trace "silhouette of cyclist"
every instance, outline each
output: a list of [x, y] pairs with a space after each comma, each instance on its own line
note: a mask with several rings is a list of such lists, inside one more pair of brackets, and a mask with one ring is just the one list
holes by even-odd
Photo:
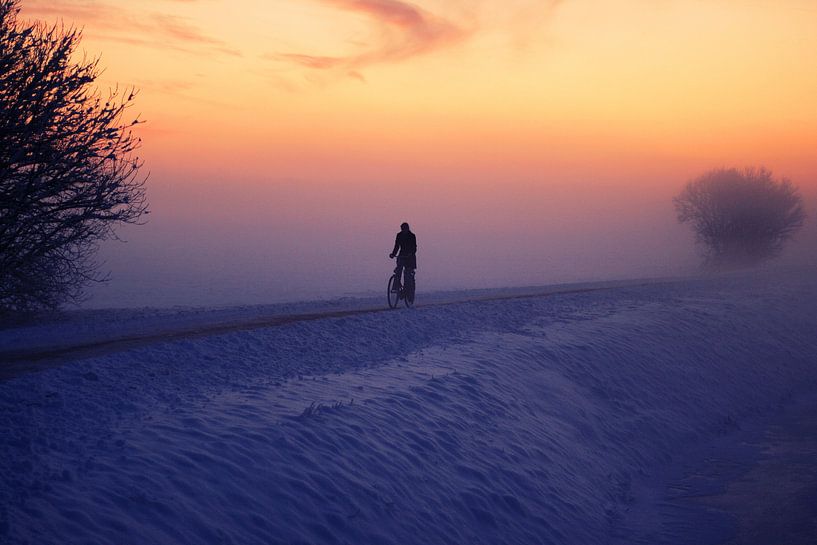
[[394, 247], [389, 256], [391, 258], [397, 257], [397, 266], [394, 270], [397, 282], [394, 289], [399, 290], [402, 284], [400, 276], [404, 276], [405, 283], [413, 281], [416, 264], [416, 258], [417, 244], [415, 235], [410, 231], [409, 224], [405, 222], [401, 224], [401, 231], [396, 235]]

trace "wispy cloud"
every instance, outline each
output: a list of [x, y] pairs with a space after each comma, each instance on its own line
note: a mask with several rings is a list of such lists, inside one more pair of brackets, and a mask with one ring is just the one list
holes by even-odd
[[[113, 41], [148, 47], [165, 48], [192, 53], [217, 53], [235, 56], [241, 55], [239, 51], [230, 47], [223, 41], [215, 37], [208, 35], [185, 18], [130, 9], [113, 0], [28, 0], [23, 6], [23, 17], [51, 21], [59, 19], [70, 25], [84, 27], [84, 32], [87, 36], [100, 40]], [[192, 2], [193, 0], [173, 0]]]
[[321, 56], [287, 52], [282, 52], [263, 55], [267, 59], [290, 62], [307, 68], [321, 70], [340, 70], [352, 77], [362, 79], [361, 69], [377, 63], [401, 61], [461, 42], [470, 35], [471, 30], [433, 14], [415, 5], [399, 0], [317, 0], [324, 4], [343, 10], [367, 15], [379, 29], [379, 41], [360, 53], [343, 56]]
[[156, 23], [154, 27], [156, 33], [177, 42], [195, 45], [207, 46], [216, 51], [229, 55], [240, 56], [240, 52], [234, 49], [227, 47], [224, 41], [215, 38], [206, 34], [183, 18], [166, 15], [154, 14], [151, 19]]

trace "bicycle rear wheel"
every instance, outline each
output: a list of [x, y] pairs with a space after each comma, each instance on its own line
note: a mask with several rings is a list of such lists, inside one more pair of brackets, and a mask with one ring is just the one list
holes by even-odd
[[396, 275], [392, 275], [389, 280], [387, 286], [387, 297], [389, 308], [393, 309], [397, 307], [399, 303], [399, 298], [400, 294], [399, 291], [394, 291], [395, 284], [397, 280]]
[[412, 274], [409, 281], [406, 284], [403, 295], [404, 302], [407, 308], [411, 308], [414, 304], [415, 292], [415, 282]]

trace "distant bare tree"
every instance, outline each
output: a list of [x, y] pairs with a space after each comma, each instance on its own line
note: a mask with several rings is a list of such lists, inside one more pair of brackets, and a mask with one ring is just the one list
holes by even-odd
[[775, 256], [781, 251], [785, 243], [802, 227], [805, 217], [802, 199], [796, 187], [787, 179], [775, 180], [771, 172], [762, 168], [748, 168], [743, 170], [731, 169], [719, 169], [713, 170], [688, 183], [674, 201], [679, 221], [692, 224], [698, 242], [703, 245], [707, 262], [712, 266], [746, 265], [756, 263]]
[[80, 297], [87, 281], [104, 280], [93, 258], [100, 241], [115, 236], [114, 226], [124, 223], [137, 223], [147, 210], [143, 178], [137, 177], [142, 162], [131, 154], [141, 142], [129, 130], [140, 121], [121, 121], [134, 96], [133, 90], [122, 93], [114, 89], [104, 96], [92, 85], [100, 73], [97, 60], [73, 59], [82, 33], [72, 28], [19, 22], [19, 0], [0, 0], [0, 314], [52, 307]]

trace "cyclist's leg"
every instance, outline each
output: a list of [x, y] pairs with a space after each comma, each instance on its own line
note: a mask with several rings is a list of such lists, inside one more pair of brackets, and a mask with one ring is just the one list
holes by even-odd
[[412, 303], [414, 302], [415, 290], [415, 269], [406, 267], [405, 272], [405, 286], [406, 296], [409, 302]]
[[401, 278], [403, 274], [404, 267], [400, 259], [398, 258], [396, 267], [394, 271], [396, 277], [396, 281], [395, 286], [399, 290], [402, 285], [402, 281]]

